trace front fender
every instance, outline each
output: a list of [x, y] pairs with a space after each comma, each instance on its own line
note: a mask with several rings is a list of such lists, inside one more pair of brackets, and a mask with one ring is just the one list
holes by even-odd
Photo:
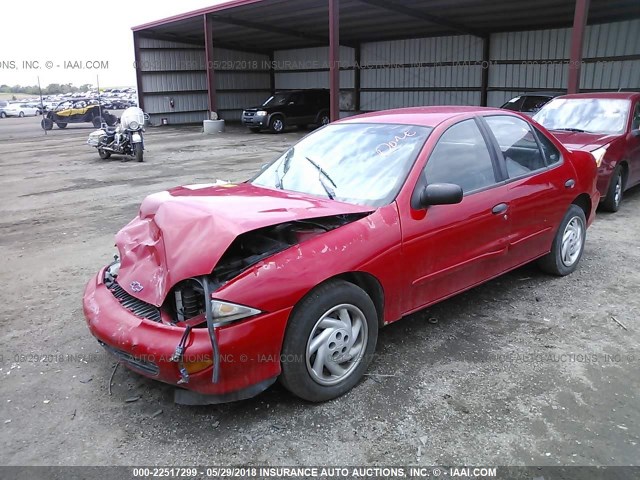
[[377, 209], [371, 215], [293, 246], [258, 263], [214, 292], [213, 296], [219, 299], [250, 306], [266, 312], [274, 312], [295, 306], [303, 297], [319, 284], [338, 275], [350, 272], [364, 272], [374, 276], [380, 283], [385, 295], [384, 319], [391, 322], [401, 316], [399, 297], [402, 293], [401, 242], [400, 223], [396, 203]]

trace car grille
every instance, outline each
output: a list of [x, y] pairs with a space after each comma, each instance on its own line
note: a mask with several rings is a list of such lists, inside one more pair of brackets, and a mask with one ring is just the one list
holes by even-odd
[[150, 376], [157, 376], [159, 373], [159, 367], [153, 362], [136, 358], [128, 353], [117, 349], [102, 342], [99, 342], [101, 346], [105, 348], [106, 351], [115, 357], [120, 361], [133, 369]]
[[114, 281], [111, 286], [108, 287], [111, 292], [118, 301], [128, 310], [140, 317], [148, 319], [157, 322], [161, 322], [161, 317], [159, 308], [134, 297], [124, 290], [118, 283]]
[[244, 115], [247, 117], [252, 117], [256, 114], [253, 112], [244, 112]]

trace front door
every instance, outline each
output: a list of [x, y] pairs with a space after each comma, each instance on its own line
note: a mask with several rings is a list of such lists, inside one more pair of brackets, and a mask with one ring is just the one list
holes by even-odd
[[453, 183], [461, 186], [465, 195], [460, 204], [431, 206], [423, 210], [412, 209], [408, 220], [403, 221], [403, 255], [410, 293], [405, 309], [407, 313], [423, 307], [480, 283], [503, 272], [508, 244], [509, 223], [508, 186], [502, 182], [496, 161], [492, 154], [476, 120], [470, 119], [455, 124], [442, 134], [430, 155], [423, 173], [426, 183]]

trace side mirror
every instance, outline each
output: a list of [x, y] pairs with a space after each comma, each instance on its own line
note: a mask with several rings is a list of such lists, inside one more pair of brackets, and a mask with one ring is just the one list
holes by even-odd
[[463, 190], [459, 185], [446, 183], [435, 183], [427, 185], [421, 193], [420, 198], [420, 204], [425, 208], [432, 205], [437, 205], [456, 204], [461, 202], [463, 197]]

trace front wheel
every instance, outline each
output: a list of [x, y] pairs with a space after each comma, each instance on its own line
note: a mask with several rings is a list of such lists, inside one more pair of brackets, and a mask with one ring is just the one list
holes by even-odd
[[5, 112], [3, 111], [1, 112], [0, 113], [0, 118], [6, 118], [7, 116]]
[[269, 127], [272, 132], [278, 134], [283, 132], [285, 128], [285, 121], [283, 117], [279, 116], [276, 116], [271, 119]]
[[135, 158], [138, 162], [143, 162], [143, 149], [142, 144], [138, 143], [133, 145], [134, 154]]
[[325, 113], [322, 113], [319, 120], [319, 125], [322, 126], [328, 125], [330, 122], [331, 121], [330, 118], [329, 114]]
[[282, 350], [282, 367], [281, 382], [290, 392], [308, 401], [317, 402], [325, 401], [338, 397], [353, 388], [362, 377], [370, 362], [376, 346], [378, 331], [378, 320], [375, 307], [370, 297], [362, 289], [351, 283], [340, 280], [333, 280], [318, 287], [309, 294], [295, 307], [289, 320]]
[[24, 117], [24, 112], [20, 111], [22, 112], [19, 112], [19, 117], [22, 118]]
[[105, 151], [104, 149], [100, 148], [98, 148], [98, 153], [100, 158], [104, 160], [109, 159], [111, 155], [111, 152]]
[[615, 169], [611, 179], [610, 185], [605, 198], [602, 203], [603, 209], [610, 212], [616, 212], [619, 210], [623, 195], [624, 180], [623, 178], [622, 169], [619, 164]]
[[53, 121], [49, 118], [43, 118], [41, 121], [41, 126], [43, 129], [44, 130], [51, 130], [53, 127]]
[[580, 207], [572, 204], [569, 208], [562, 221], [554, 238], [550, 253], [540, 259], [538, 262], [539, 267], [544, 271], [553, 275], [564, 276], [569, 274], [576, 270], [583, 253], [586, 236], [586, 220], [584, 212]]

